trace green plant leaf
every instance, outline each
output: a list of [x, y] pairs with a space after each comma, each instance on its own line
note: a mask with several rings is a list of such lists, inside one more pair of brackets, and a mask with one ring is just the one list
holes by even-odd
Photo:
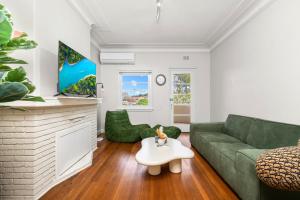
[[0, 84], [2, 81], [2, 77], [4, 76], [5, 72], [1, 72], [0, 70]]
[[8, 72], [5, 78], [5, 81], [12, 82], [21, 82], [25, 80], [26, 80], [26, 72], [23, 67], [19, 67], [19, 68], [14, 69]]
[[22, 60], [17, 59], [10, 57], [7, 56], [5, 57], [0, 58], [0, 64], [26, 64], [28, 63]]
[[0, 51], [0, 58], [8, 57], [7, 56], [8, 53], [4, 51]]
[[[8, 102], [17, 100], [34, 101], [44, 101], [41, 97], [27, 96], [35, 90], [35, 87], [26, 76], [25, 70], [21, 67], [13, 69], [6, 65], [13, 64], [28, 64], [24, 61], [19, 59], [13, 58], [7, 55], [15, 50], [22, 49], [29, 49], [34, 48], [38, 45], [35, 41], [27, 39], [27, 34], [25, 33], [16, 31], [13, 33], [13, 28], [12, 17], [6, 8], [0, 3], [0, 102]], [[11, 37], [14, 33], [14, 38]]]
[[29, 94], [35, 91], [36, 87], [28, 80], [26, 80], [21, 83], [24, 84], [27, 88], [29, 90]]
[[26, 96], [21, 99], [21, 100], [26, 101], [41, 102], [45, 102], [45, 101], [42, 97], [38, 96], [34, 96], [26, 95]]
[[19, 49], [31, 49], [36, 47], [37, 45], [38, 44], [34, 41], [26, 39], [28, 38], [22, 37], [17, 37], [19, 38], [14, 38], [12, 39], [7, 43], [1, 46], [0, 49], [3, 51], [11, 51]]
[[0, 45], [8, 43], [12, 35], [12, 31], [13, 31], [12, 25], [7, 15], [7, 12], [5, 10], [1, 9], [0, 12]]
[[9, 102], [19, 100], [26, 96], [28, 93], [29, 92], [26, 86], [21, 83], [15, 82], [3, 82], [5, 83], [0, 83], [0, 103], [7, 102]]
[[[13, 69], [10, 67], [5, 65], [1, 65], [0, 63], [0, 72], [10, 71]], [[1, 76], [0, 78], [1, 80]]]
[[5, 9], [4, 5], [0, 4], [0, 10], [3, 11], [8, 20], [11, 24], [13, 24], [12, 21], [12, 17], [10, 13], [10, 11], [9, 13], [7, 9]]

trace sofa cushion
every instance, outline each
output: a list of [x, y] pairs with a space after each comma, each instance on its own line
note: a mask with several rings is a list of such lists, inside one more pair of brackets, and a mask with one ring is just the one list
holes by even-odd
[[210, 149], [212, 157], [209, 160], [210, 162], [213, 166], [231, 187], [235, 190], [239, 187], [236, 180], [238, 178], [237, 175], [237, 171], [235, 168], [235, 156], [237, 151], [243, 149], [249, 149], [254, 148], [246, 144], [240, 142], [238, 143], [213, 142], [210, 142], [209, 145], [208, 149]]
[[253, 172], [255, 173], [256, 171], [255, 170], [256, 160], [259, 156], [261, 154], [266, 150], [264, 149], [241, 149], [236, 152], [235, 166], [237, 170], [240, 170], [244, 172], [246, 171]]
[[236, 138], [237, 138], [243, 142], [246, 142], [249, 131], [251, 124], [254, 120], [254, 118], [247, 117], [236, 115], [234, 115], [230, 114], [227, 119], [225, 123], [224, 129], [225, 133]]
[[287, 146], [293, 146], [297, 145], [298, 140], [300, 137], [300, 126], [294, 125], [275, 122], [258, 119], [255, 119], [252, 124], [250, 128], [248, 137], [247, 138], [247, 143], [257, 148], [262, 149], [269, 149], [282, 147]]
[[211, 142], [210, 145], [213, 146], [216, 155], [217, 154], [222, 154], [228, 158], [233, 162], [235, 162], [235, 158], [236, 154], [239, 150], [248, 149], [253, 149], [255, 148], [251, 146], [244, 143], [238, 142], [234, 143], [218, 142]]
[[223, 133], [217, 132], [205, 132], [197, 133], [196, 131], [196, 134], [199, 134], [200, 139], [201, 139], [205, 142], [233, 142], [231, 143], [241, 142], [241, 141], [233, 137]]

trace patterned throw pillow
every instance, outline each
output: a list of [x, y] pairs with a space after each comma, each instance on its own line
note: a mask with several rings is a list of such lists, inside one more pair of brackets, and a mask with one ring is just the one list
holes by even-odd
[[267, 151], [260, 155], [256, 162], [256, 170], [258, 178], [264, 183], [272, 188], [289, 191], [300, 191], [300, 139], [297, 146], [293, 147], [286, 147], [274, 149]]

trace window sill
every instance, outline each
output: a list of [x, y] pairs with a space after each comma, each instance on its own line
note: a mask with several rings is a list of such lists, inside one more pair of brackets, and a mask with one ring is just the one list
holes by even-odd
[[117, 110], [127, 110], [129, 112], [152, 112], [154, 109], [152, 107], [142, 108], [132, 108], [128, 107], [130, 108], [126, 107], [122, 107]]

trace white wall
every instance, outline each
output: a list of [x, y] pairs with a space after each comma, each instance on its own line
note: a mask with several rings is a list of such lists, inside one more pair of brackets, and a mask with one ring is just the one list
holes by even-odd
[[223, 121], [229, 113], [233, 113], [264, 118], [291, 123], [295, 123], [300, 124], [300, 114], [299, 110], [300, 106], [300, 25], [299, 21], [300, 17], [300, 0], [277, 0], [227, 40], [218, 47], [213, 50], [211, 58], [212, 65], [211, 72], [211, 117], [212, 121]]
[[[33, 12], [34, 8], [33, 4], [34, 0], [21, 0], [23, 1], [15, 0], [0, 0], [0, 4], [3, 4], [11, 13], [13, 17], [14, 27], [14, 29], [19, 31], [26, 32], [29, 36], [30, 40], [34, 38], [33, 31]], [[11, 54], [13, 57], [25, 60], [28, 64], [23, 66], [27, 73], [28, 76], [32, 81], [33, 77], [33, 66], [34, 54], [34, 50], [30, 49], [32, 50], [18, 50]], [[16, 67], [18, 66], [20, 65], [16, 65]]]
[[[135, 71], [142, 70], [152, 70], [152, 83], [153, 105], [153, 112], [129, 112], [130, 118], [133, 124], [142, 123], [147, 123], [152, 125], [161, 124], [166, 125], [170, 124], [170, 103], [169, 105], [170, 83], [169, 68], [189, 68], [194, 67], [196, 68], [194, 74], [197, 89], [195, 103], [196, 101], [196, 106], [195, 111], [196, 115], [194, 121], [201, 122], [207, 122], [210, 118], [210, 84], [209, 80], [210, 72], [210, 57], [209, 53], [167, 53], [159, 52], [155, 53], [147, 52], [143, 53], [139, 51], [136, 55], [136, 63], [134, 66], [110, 65], [101, 65], [101, 78], [104, 84], [105, 88], [103, 95], [104, 98], [102, 106], [102, 117], [101, 128], [104, 129], [104, 124], [105, 114], [107, 110], [115, 110], [121, 107], [118, 100], [119, 94], [118, 76], [120, 71], [125, 70], [131, 70]], [[157, 86], [154, 81], [156, 76], [161, 73], [167, 76], [167, 83], [163, 86]], [[183, 61], [183, 55], [190, 55], [190, 61]]]
[[66, 0], [1, 0], [0, 3], [6, 6], [12, 14], [14, 19], [14, 28], [17, 30], [23, 31], [29, 34], [29, 38], [33, 39], [38, 43], [38, 47], [34, 50], [18, 51], [12, 55], [25, 60], [30, 64], [24, 65], [29, 77], [37, 87], [35, 94], [45, 96], [52, 96], [57, 93], [58, 69], [58, 60], [57, 56], [58, 52], [58, 41], [60, 40], [90, 59], [90, 27], [74, 9], [69, 4]]
[[66, 0], [35, 0], [35, 31], [36, 39], [39, 44], [36, 57], [35, 69], [39, 79], [38, 88], [40, 89], [39, 93], [43, 96], [52, 96], [57, 93], [58, 70], [58, 60], [57, 56], [58, 52], [58, 42], [59, 40], [65, 43], [86, 57], [90, 58], [90, 28], [81, 17], [69, 4]]

